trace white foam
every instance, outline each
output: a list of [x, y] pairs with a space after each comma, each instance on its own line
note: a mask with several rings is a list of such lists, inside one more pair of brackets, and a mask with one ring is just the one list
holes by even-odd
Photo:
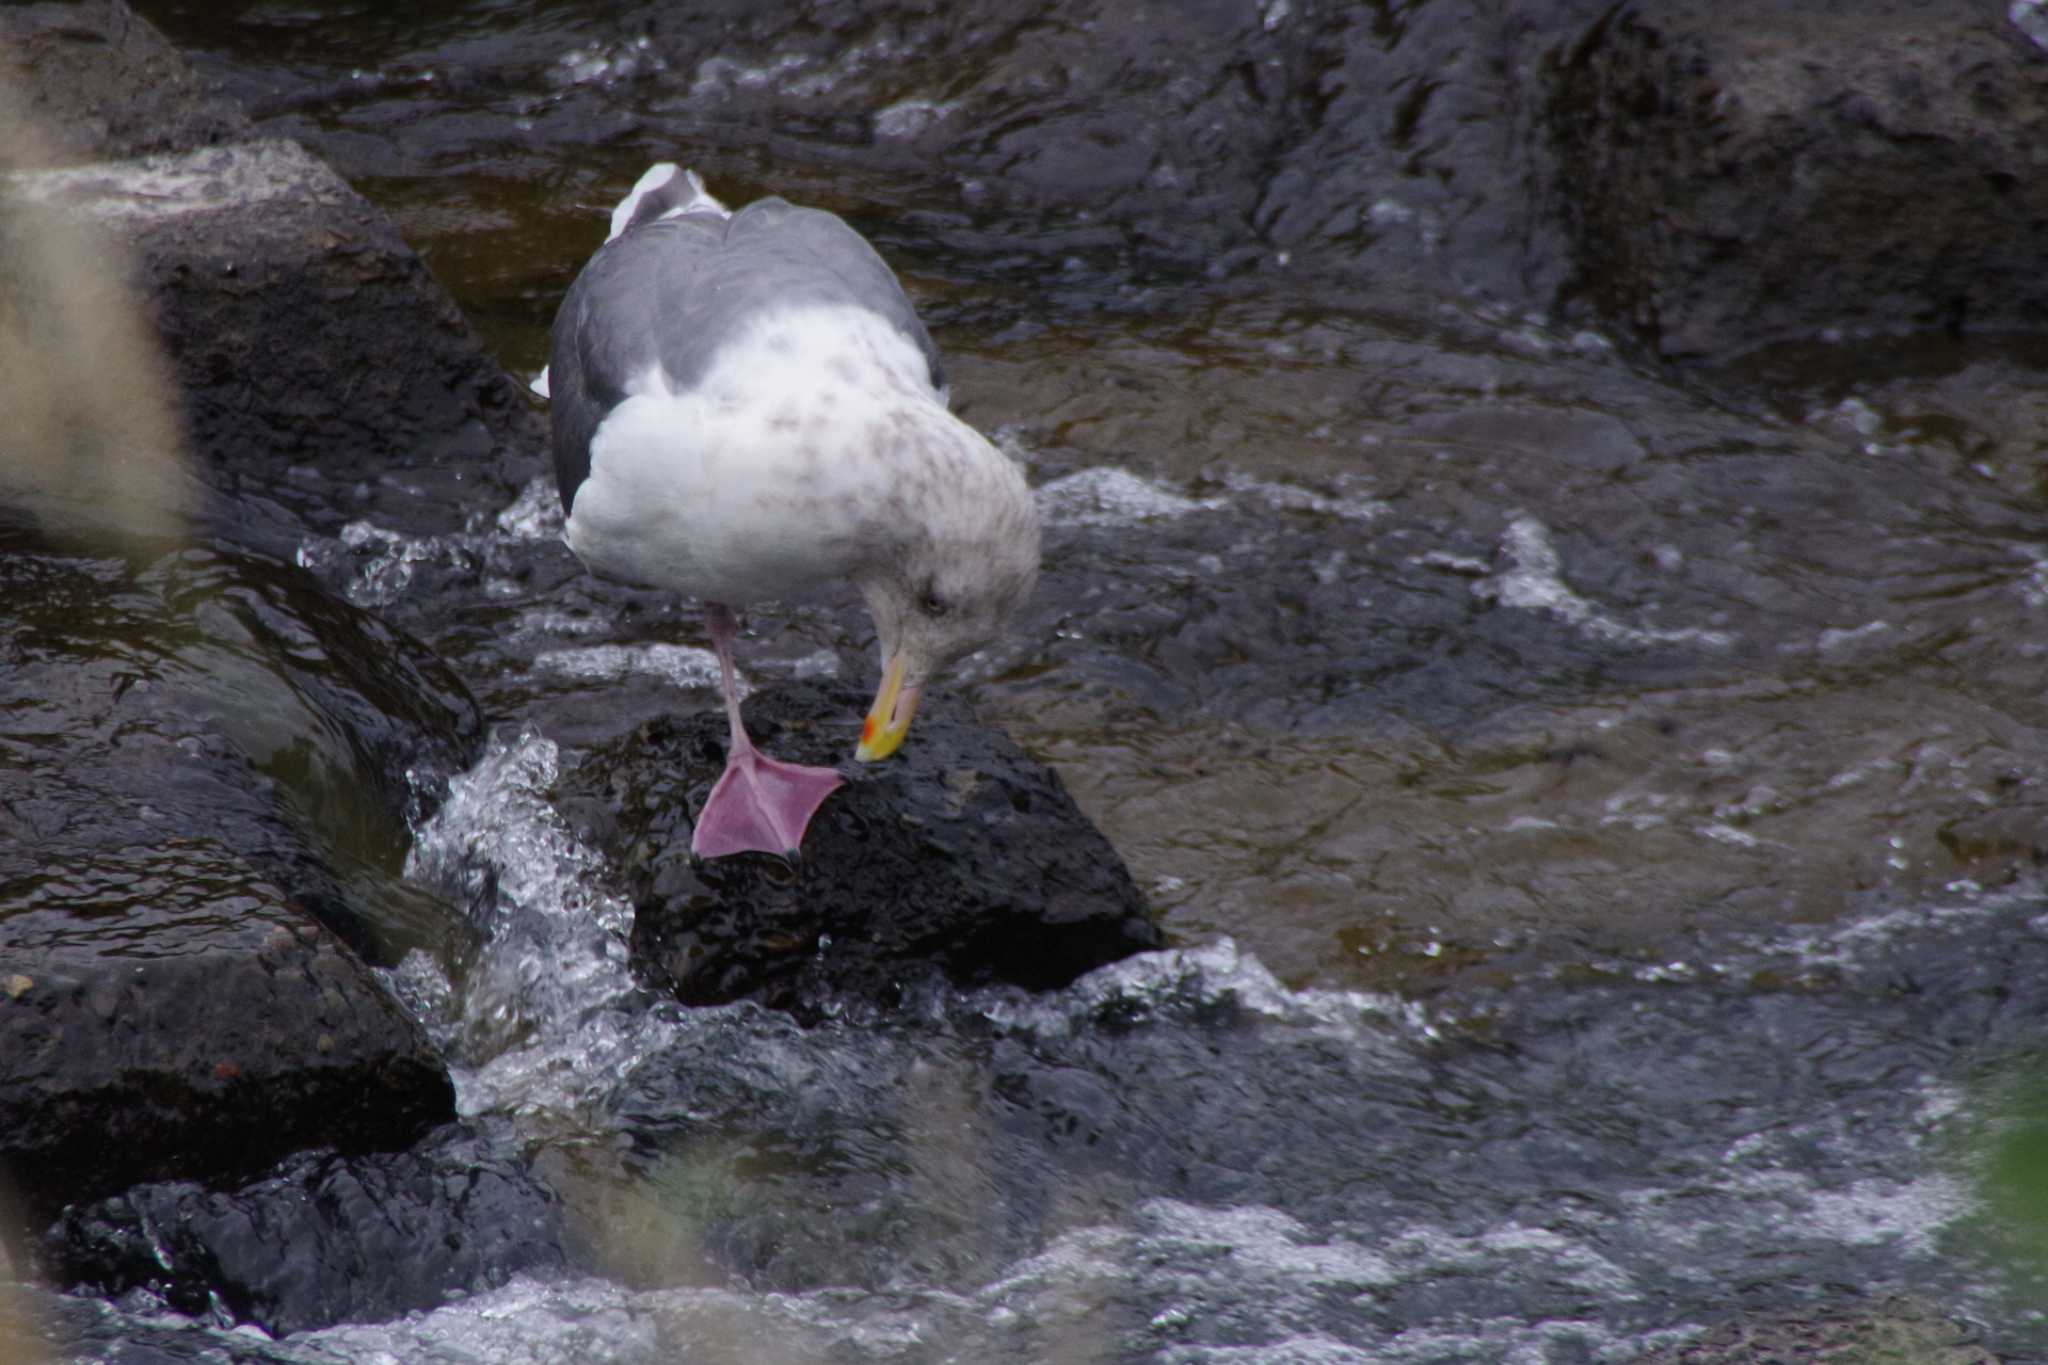
[[523, 1365], [596, 1360], [637, 1362], [675, 1359], [646, 1298], [600, 1280], [546, 1282], [518, 1275], [505, 1285], [397, 1323], [341, 1326], [297, 1334], [281, 1345], [285, 1359], [309, 1362], [346, 1362], [350, 1365], [463, 1365]]
[[787, 89], [812, 64], [810, 60], [798, 54], [783, 54], [758, 65], [749, 65], [717, 54], [702, 61], [694, 71], [688, 90], [688, 97], [694, 100], [717, 99], [743, 91], [770, 89]]
[[30, 201], [60, 206], [109, 220], [155, 220], [195, 214], [237, 211], [277, 198], [354, 197], [353, 191], [329, 168], [292, 140], [266, 139], [118, 161], [18, 172], [0, 178], [9, 193]]
[[1395, 1283], [1401, 1276], [1393, 1261], [1376, 1249], [1316, 1231], [1284, 1212], [1263, 1205], [1214, 1208], [1166, 1198], [1147, 1201], [1136, 1210], [1147, 1251], [1166, 1250], [1178, 1260], [1198, 1262], [1217, 1250], [1231, 1257], [1232, 1273], [1241, 1285], [1265, 1284], [1275, 1293], [1342, 1291], [1356, 1294]]
[[1725, 648], [1734, 642], [1730, 632], [1699, 628], [1664, 629], [1630, 626], [1612, 617], [1572, 590], [1562, 577], [1561, 558], [1545, 525], [1534, 517], [1523, 515], [1513, 519], [1501, 536], [1500, 551], [1506, 565], [1471, 587], [1474, 594], [1509, 607], [1548, 612], [1595, 639], [1631, 644], [1679, 643]]
[[1374, 1048], [1381, 1065], [1400, 1069], [1412, 1053], [1395, 1039], [1428, 1040], [1439, 1037], [1439, 1017], [1424, 1005], [1395, 995], [1355, 991], [1289, 990], [1256, 956], [1242, 952], [1231, 937], [1223, 936], [1195, 946], [1138, 954], [1087, 973], [1057, 995], [1022, 998], [996, 996], [984, 1009], [992, 1021], [1023, 1024], [1048, 1034], [1087, 1031], [1114, 1004], [1133, 1001], [1222, 1000], [1276, 1022], [1309, 1028], [1322, 1036]]
[[2029, 566], [2024, 576], [2019, 580], [2018, 587], [2022, 600], [2029, 609], [2048, 607], [2048, 559], [2036, 559]]
[[[294, 561], [338, 586], [343, 596], [356, 606], [385, 607], [405, 596], [421, 566], [441, 565], [468, 572], [492, 563], [495, 550], [503, 545], [552, 541], [560, 537], [562, 518], [553, 482], [543, 475], [532, 479], [484, 528], [417, 537], [363, 520], [346, 523], [335, 538], [312, 536], [299, 544]], [[503, 596], [518, 590], [507, 578], [486, 579], [485, 591]]]
[[900, 139], [912, 137], [946, 118], [958, 107], [957, 102], [912, 98], [887, 106], [874, 115], [874, 131], [876, 136], [886, 139]]
[[1861, 642], [1888, 634], [1894, 629], [1890, 624], [1881, 620], [1873, 620], [1857, 627], [1823, 629], [1815, 639], [1815, 648], [1822, 653], [1837, 652]]
[[1233, 494], [1254, 496], [1275, 509], [1285, 511], [1306, 511], [1363, 523], [1375, 520], [1390, 511], [1387, 503], [1364, 492], [1355, 479], [1345, 476], [1338, 480], [1339, 491], [1335, 494], [1325, 493], [1282, 482], [1258, 478], [1241, 472], [1225, 476], [1225, 485]]
[[666, 61], [653, 49], [650, 37], [644, 34], [628, 40], [587, 44], [567, 51], [555, 61], [556, 82], [565, 85], [591, 84], [608, 86], [645, 74], [666, 70]]
[[1490, 571], [1491, 566], [1484, 560], [1470, 556], [1462, 556], [1439, 550], [1431, 550], [1409, 558], [1408, 562], [1418, 567], [1429, 568], [1472, 578], [1484, 578]]
[[528, 481], [509, 505], [496, 514], [493, 525], [507, 539], [515, 544], [558, 540], [562, 534], [563, 514], [555, 480], [549, 475], [539, 475]]
[[528, 732], [493, 736], [479, 764], [453, 780], [442, 808], [418, 831], [405, 868], [409, 878], [439, 889], [465, 907], [484, 933], [485, 943], [461, 975], [461, 989], [441, 993], [414, 963], [397, 985], [401, 997], [429, 1012], [423, 1022], [451, 1048], [459, 1112], [582, 1112], [666, 1037], [674, 1019], [668, 1010], [646, 1008], [627, 964], [632, 906], [606, 887], [602, 859], [573, 836], [547, 799], [558, 774], [559, 751], [552, 741]]
[[419, 566], [439, 562], [457, 564], [471, 553], [460, 536], [413, 537], [360, 520], [345, 524], [336, 538], [314, 537], [300, 544], [295, 554], [295, 563], [330, 579], [341, 578], [340, 591], [349, 602], [360, 607], [384, 607], [400, 599], [409, 588]]
[[1105, 526], [1129, 525], [1155, 519], [1173, 518], [1228, 506], [1225, 498], [1193, 499], [1118, 467], [1101, 466], [1085, 469], [1044, 484], [1035, 491], [1041, 515], [1048, 525]]
[[[660, 677], [680, 688], [707, 688], [721, 685], [716, 655], [706, 648], [663, 643], [634, 645], [606, 644], [551, 650], [538, 654], [533, 661], [536, 668], [581, 682], [616, 682], [636, 674]], [[743, 698], [748, 689], [744, 679], [735, 678]]]

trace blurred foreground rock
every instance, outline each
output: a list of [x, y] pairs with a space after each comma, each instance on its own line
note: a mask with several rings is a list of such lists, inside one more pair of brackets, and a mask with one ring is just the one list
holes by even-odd
[[416, 533], [458, 529], [479, 504], [502, 506], [539, 466], [545, 439], [538, 414], [384, 216], [296, 142], [249, 138], [246, 119], [200, 83], [157, 32], [114, 0], [0, 9], [0, 92], [49, 124], [0, 141], [14, 211], [48, 234], [81, 219], [115, 248], [109, 263], [133, 289], [162, 345], [211, 524], [239, 541], [288, 557], [308, 530], [331, 535], [355, 519]]

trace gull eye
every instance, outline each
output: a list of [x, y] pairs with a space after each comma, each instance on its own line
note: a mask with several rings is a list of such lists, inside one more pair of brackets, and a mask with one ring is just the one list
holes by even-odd
[[919, 610], [928, 617], [936, 619], [945, 616], [949, 609], [949, 604], [938, 592], [934, 586], [928, 584], [919, 591], [917, 602]]

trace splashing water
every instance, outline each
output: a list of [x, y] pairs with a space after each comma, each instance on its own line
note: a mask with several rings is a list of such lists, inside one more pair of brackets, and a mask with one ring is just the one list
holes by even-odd
[[501, 1111], [584, 1112], [645, 1050], [658, 1049], [674, 1015], [651, 1003], [630, 974], [626, 939], [633, 919], [630, 905], [604, 887], [601, 859], [576, 839], [546, 798], [558, 772], [559, 748], [544, 736], [495, 734], [481, 762], [451, 783], [447, 801], [419, 832], [406, 866], [409, 877], [447, 893], [483, 933], [483, 944], [449, 982], [428, 955], [416, 950], [395, 970], [393, 985], [422, 1016], [451, 1063], [461, 1112], [467, 1115]]

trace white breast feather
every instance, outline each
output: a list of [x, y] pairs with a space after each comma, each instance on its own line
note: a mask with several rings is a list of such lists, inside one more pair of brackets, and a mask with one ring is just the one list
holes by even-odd
[[761, 315], [727, 345], [699, 383], [681, 391], [657, 366], [634, 376], [625, 399], [604, 419], [591, 443], [591, 473], [576, 495], [565, 538], [581, 559], [603, 573], [734, 605], [791, 595], [854, 570], [865, 547], [860, 535], [885, 517], [903, 479], [930, 475], [928, 467], [905, 468], [895, 441], [905, 411], [953, 423], [929, 382], [927, 360], [916, 345], [886, 321], [856, 306], [798, 308]]

